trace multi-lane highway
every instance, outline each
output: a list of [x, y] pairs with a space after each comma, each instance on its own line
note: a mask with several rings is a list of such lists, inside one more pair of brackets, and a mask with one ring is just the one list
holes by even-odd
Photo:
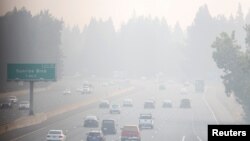
[[[106, 135], [106, 141], [113, 141], [120, 140], [120, 129], [123, 125], [130, 124], [138, 124], [139, 113], [152, 113], [154, 120], [154, 129], [147, 129], [141, 130], [142, 141], [158, 141], [162, 140], [179, 141], [207, 141], [207, 124], [214, 124], [223, 123], [223, 118], [226, 121], [233, 118], [227, 115], [218, 117], [204, 97], [205, 94], [199, 94], [195, 93], [191, 90], [186, 94], [180, 94], [181, 84], [173, 84], [167, 85], [165, 90], [159, 90], [157, 84], [152, 81], [138, 81], [130, 85], [133, 85], [135, 90], [124, 93], [120, 96], [107, 98], [111, 103], [122, 104], [123, 99], [130, 98], [133, 100], [133, 107], [121, 107], [121, 114], [110, 114], [108, 109], [100, 109], [98, 106], [100, 98], [108, 92], [114, 92], [118, 88], [112, 86], [104, 89], [99, 87], [94, 94], [85, 99], [87, 101], [95, 99], [97, 100], [93, 103], [72, 111], [49, 119], [41, 124], [11, 131], [0, 136], [0, 140], [27, 141], [45, 141], [47, 133], [50, 129], [61, 129], [65, 131], [67, 135], [67, 141], [86, 141], [86, 133], [94, 128], [87, 128], [83, 127], [84, 118], [88, 115], [95, 115], [99, 117], [101, 123], [101, 119], [115, 119], [117, 122], [118, 133], [115, 135]], [[144, 109], [143, 106], [144, 101], [151, 98], [154, 98], [156, 102], [156, 109]], [[76, 97], [69, 103], [76, 102], [81, 98], [84, 98], [79, 95], [79, 97], [68, 95], [60, 98], [55, 95], [53, 98], [63, 103], [72, 97]], [[182, 98], [189, 98], [191, 101], [191, 109], [183, 109], [179, 107]], [[162, 103], [164, 99], [172, 100], [173, 106], [172, 108], [162, 108]], [[35, 101], [46, 103], [46, 98], [40, 98]], [[54, 94], [59, 92], [50, 92]], [[212, 103], [216, 105], [216, 102]], [[226, 110], [221, 112], [227, 112]]]

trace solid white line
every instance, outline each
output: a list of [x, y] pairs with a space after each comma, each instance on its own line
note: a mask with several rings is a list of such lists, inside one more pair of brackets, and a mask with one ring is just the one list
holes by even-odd
[[185, 136], [183, 136], [181, 141], [185, 141]]
[[214, 113], [214, 112], [211, 107], [207, 101], [205, 97], [205, 95], [204, 93], [203, 100], [211, 113], [213, 117], [216, 122], [216, 124], [220, 124], [219, 123]]

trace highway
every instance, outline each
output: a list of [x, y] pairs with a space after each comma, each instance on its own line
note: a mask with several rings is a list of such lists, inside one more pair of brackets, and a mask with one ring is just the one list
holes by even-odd
[[[34, 112], [37, 113], [47, 112], [53, 110], [55, 110], [65, 105], [67, 105], [79, 102], [93, 97], [93, 95], [80, 94], [82, 93], [75, 91], [79, 88], [81, 88], [84, 79], [80, 77], [79, 78], [71, 77], [70, 78], [66, 78], [62, 81], [56, 82], [57, 83], [53, 83], [53, 81], [51, 86], [47, 88], [43, 88], [43, 89], [34, 93]], [[27, 110], [18, 110], [18, 103], [21, 101], [25, 100], [29, 100], [29, 91], [27, 91], [21, 94], [17, 92], [13, 93], [17, 96], [18, 102], [14, 105], [12, 109], [0, 109], [0, 124], [3, 123], [7, 123], [12, 121], [23, 116], [27, 116], [30, 112]], [[96, 97], [96, 95], [100, 95], [107, 94], [119, 88], [127, 87], [127, 85], [125, 84], [119, 84], [119, 87], [115, 85], [103, 86], [102, 85], [102, 81], [106, 82], [110, 82], [112, 80], [101, 80], [89, 79], [91, 82], [95, 87], [95, 89], [93, 89], [93, 93], [95, 93], [94, 97]], [[64, 96], [63, 91], [68, 88], [71, 90], [71, 94], [65, 95]], [[7, 97], [2, 97], [1, 96], [0, 101], [4, 101]]]
[[[142, 141], [159, 141], [163, 140], [178, 141], [207, 141], [207, 124], [216, 124], [233, 119], [226, 114], [222, 117], [218, 117], [204, 97], [204, 94], [199, 94], [195, 93], [191, 90], [186, 94], [180, 94], [181, 85], [167, 85], [165, 90], [159, 90], [158, 85], [154, 82], [149, 81], [145, 82], [140, 81], [134, 84], [135, 89], [119, 96], [107, 99], [112, 103], [123, 105], [122, 104], [123, 99], [130, 98], [133, 100], [134, 107], [121, 107], [121, 114], [110, 114], [108, 109], [100, 109], [98, 106], [101, 93], [101, 88], [98, 89], [99, 93], [89, 97], [90, 98], [85, 100], [96, 99], [96, 102], [86, 106], [47, 120], [47, 121], [41, 124], [15, 130], [7, 133], [0, 136], [0, 140], [7, 141], [7, 140], [18, 141], [45, 141], [47, 133], [50, 129], [61, 129], [65, 131], [67, 135], [67, 141], [86, 141], [86, 133], [92, 129], [83, 127], [84, 118], [88, 115], [95, 115], [99, 117], [101, 122], [102, 119], [115, 119], [118, 124], [118, 133], [115, 135], [106, 135], [106, 141], [116, 141], [120, 140], [120, 129], [123, 125], [130, 124], [138, 124], [138, 118], [140, 113], [152, 113], [154, 120], [154, 129], [145, 129], [141, 131]], [[144, 109], [143, 106], [144, 101], [153, 97], [156, 101], [156, 109]], [[191, 101], [191, 109], [183, 109], [179, 107], [182, 98], [189, 98]], [[173, 101], [173, 108], [162, 108], [162, 102], [165, 98]], [[107, 92], [111, 92], [111, 89], [118, 89], [110, 86]], [[72, 96], [68, 95], [62, 98], [68, 99]], [[42, 101], [46, 103], [44, 98]], [[220, 111], [223, 113], [228, 111]]]

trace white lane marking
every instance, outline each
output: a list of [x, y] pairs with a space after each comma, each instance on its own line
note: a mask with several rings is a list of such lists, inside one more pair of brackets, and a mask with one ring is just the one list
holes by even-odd
[[199, 141], [203, 141], [202, 140], [198, 135], [197, 138]]
[[185, 141], [185, 136], [183, 136], [181, 141]]
[[207, 101], [205, 97], [205, 95], [204, 93], [203, 100], [211, 113], [213, 117], [216, 122], [216, 124], [220, 124], [219, 123], [214, 113], [214, 112], [211, 107]]
[[[53, 123], [38, 129], [33, 131], [26, 134], [24, 134], [11, 140], [11, 141], [15, 141], [19, 139], [21, 139], [27, 136], [38, 132], [39, 131], [43, 130], [52, 126], [59, 123], [60, 122], [67, 120], [71, 118], [72, 118], [72, 116], [70, 116], [66, 118], [61, 120], [58, 120]], [[91, 109], [87, 110], [83, 112], [78, 113], [74, 115], [73, 116], [73, 117], [79, 115], [80, 114], [82, 114], [86, 112], [91, 111], [89, 110]]]

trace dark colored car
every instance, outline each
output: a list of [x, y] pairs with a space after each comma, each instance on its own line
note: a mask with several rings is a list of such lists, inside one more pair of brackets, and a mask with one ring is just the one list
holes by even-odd
[[155, 107], [155, 102], [152, 100], [148, 100], [144, 102], [144, 109], [154, 109]]
[[180, 104], [180, 108], [191, 108], [191, 104], [190, 99], [184, 98], [186, 99], [182, 99]]
[[11, 101], [9, 100], [5, 100], [7, 101], [2, 101], [0, 104], [0, 108], [3, 109], [8, 109], [12, 108], [12, 104], [13, 105]]
[[95, 116], [87, 116], [84, 121], [84, 122], [83, 126], [86, 127], [91, 127], [95, 128], [99, 126], [99, 122], [97, 117]]
[[170, 100], [164, 100], [162, 106], [164, 108], [172, 108], [172, 101]]
[[110, 104], [108, 100], [102, 100], [99, 105], [99, 108], [109, 108], [110, 106]]
[[93, 130], [88, 133], [87, 134], [87, 141], [105, 141], [105, 138], [102, 132], [103, 131], [97, 130]]
[[104, 135], [105, 134], [116, 134], [117, 132], [115, 120], [111, 119], [107, 119], [102, 121], [101, 129]]

